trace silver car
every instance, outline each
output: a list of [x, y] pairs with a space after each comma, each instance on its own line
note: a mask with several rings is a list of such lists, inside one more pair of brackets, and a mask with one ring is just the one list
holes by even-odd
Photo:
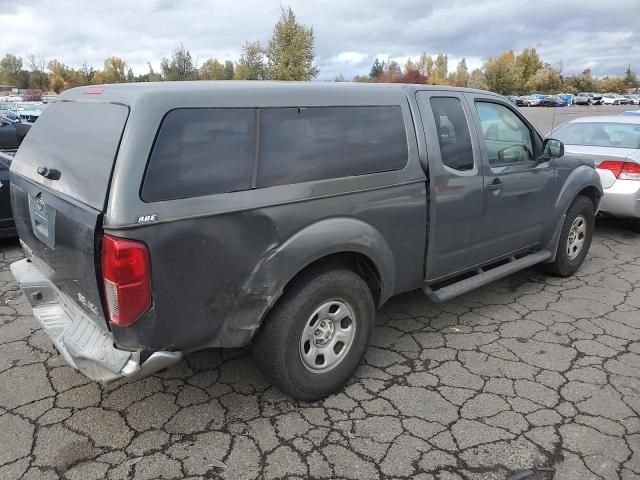
[[577, 118], [558, 127], [548, 135], [565, 143], [565, 152], [590, 157], [596, 165], [601, 178], [604, 194], [600, 204], [600, 211], [616, 216], [634, 219], [635, 229], [640, 232], [640, 116], [621, 116], [601, 116]]

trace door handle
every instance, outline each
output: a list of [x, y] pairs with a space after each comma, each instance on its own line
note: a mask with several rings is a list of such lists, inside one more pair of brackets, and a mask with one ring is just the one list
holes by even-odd
[[504, 185], [502, 181], [498, 178], [495, 178], [492, 183], [486, 186], [487, 190], [500, 190], [503, 186]]

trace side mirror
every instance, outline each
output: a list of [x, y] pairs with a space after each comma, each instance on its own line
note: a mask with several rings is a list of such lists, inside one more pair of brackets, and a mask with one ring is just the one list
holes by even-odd
[[559, 140], [551, 138], [548, 138], [543, 141], [541, 160], [547, 160], [555, 158], [561, 158], [564, 154], [564, 144]]

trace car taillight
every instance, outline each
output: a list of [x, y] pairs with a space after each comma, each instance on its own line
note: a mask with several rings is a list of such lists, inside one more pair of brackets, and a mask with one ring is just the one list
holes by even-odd
[[151, 281], [149, 256], [147, 247], [143, 242], [120, 238], [104, 234], [102, 248], [102, 270], [104, 285], [104, 291], [110, 323], [122, 327], [129, 326], [151, 307]]
[[614, 161], [605, 161], [600, 163], [597, 168], [611, 171], [614, 175], [616, 179], [633, 180], [640, 180], [640, 165], [632, 162]]
[[626, 162], [623, 166], [619, 176], [620, 179], [631, 180], [640, 180], [640, 164], [630, 162]]

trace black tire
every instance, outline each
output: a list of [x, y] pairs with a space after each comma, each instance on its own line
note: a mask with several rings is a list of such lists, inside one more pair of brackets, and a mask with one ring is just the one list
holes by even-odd
[[[369, 343], [373, 331], [375, 319], [375, 306], [372, 294], [364, 279], [352, 271], [339, 266], [326, 265], [303, 274], [286, 291], [265, 320], [253, 342], [254, 356], [259, 367], [268, 379], [283, 392], [299, 400], [312, 401], [320, 399], [340, 389], [351, 377], [361, 362]], [[310, 343], [302, 338], [308, 324], [313, 331], [321, 322], [314, 313], [322, 306], [332, 302], [343, 303], [355, 318], [350, 319], [355, 327], [350, 345], [344, 353], [329, 371], [311, 371], [316, 366], [306, 366], [302, 356]], [[316, 345], [315, 340], [312, 346], [315, 352]], [[322, 345], [316, 348], [326, 348]]]
[[[589, 250], [592, 240], [595, 222], [594, 217], [594, 206], [590, 199], [581, 195], [576, 197], [567, 212], [561, 232], [556, 255], [555, 261], [546, 265], [546, 270], [555, 275], [562, 277], [567, 277], [576, 272], [583, 262]], [[575, 243], [570, 241], [570, 235], [574, 222], [578, 222], [581, 217], [585, 227], [582, 239], [582, 243], [578, 252], [574, 251], [575, 256], [573, 257], [569, 254], [569, 249], [575, 247]]]

